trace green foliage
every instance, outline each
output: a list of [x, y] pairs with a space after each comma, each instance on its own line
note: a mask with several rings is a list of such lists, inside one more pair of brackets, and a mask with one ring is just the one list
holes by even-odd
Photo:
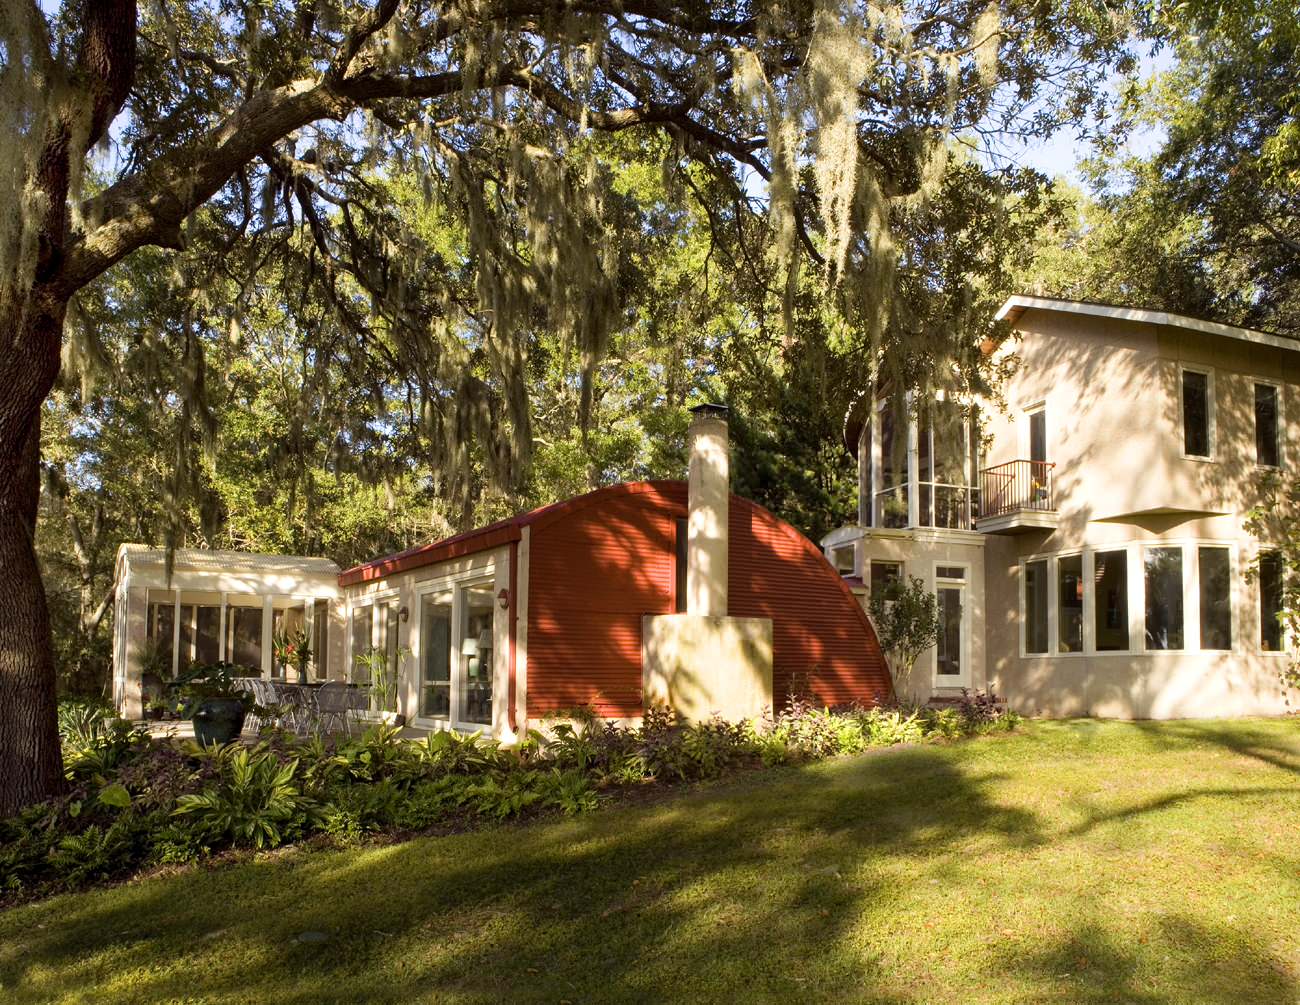
[[973, 694], [958, 708], [939, 712], [873, 708], [834, 710], [797, 700], [764, 722], [682, 721], [672, 711], [650, 708], [639, 727], [627, 728], [583, 713], [508, 748], [475, 734], [436, 731], [417, 741], [402, 738], [399, 730], [381, 725], [341, 741], [273, 734], [254, 747], [179, 745], [117, 722], [95, 733], [69, 763], [70, 794], [0, 823], [0, 897], [17, 898], [117, 878], [147, 865], [181, 865], [230, 849], [270, 849], [317, 834], [346, 847], [379, 833], [412, 832], [554, 812], [571, 815], [593, 811], [609, 787], [690, 782], [716, 778], [742, 765], [772, 765], [860, 752], [871, 747], [955, 737], [1016, 724], [989, 695]]
[[1281, 578], [1278, 619], [1287, 657], [1278, 674], [1289, 704], [1292, 692], [1300, 692], [1300, 475], [1266, 470], [1258, 476], [1256, 485], [1257, 503], [1247, 511], [1244, 527], [1251, 535], [1269, 547], [1257, 550], [1247, 566], [1247, 577], [1258, 582], [1261, 569], [1261, 559], [1266, 555], [1277, 561]]
[[889, 658], [895, 689], [903, 701], [911, 698], [911, 674], [919, 655], [936, 644], [940, 628], [940, 618], [937, 596], [927, 589], [923, 581], [916, 577], [908, 577], [908, 583], [894, 582], [872, 593], [869, 604], [871, 618], [882, 648]]
[[221, 784], [199, 794], [183, 795], [178, 799], [175, 814], [190, 816], [201, 831], [215, 843], [227, 841], [235, 846], [274, 847], [299, 835], [317, 812], [315, 803], [301, 793], [295, 783], [298, 761], [281, 763], [271, 752], [263, 750], [250, 751], [242, 748], [222, 757]]

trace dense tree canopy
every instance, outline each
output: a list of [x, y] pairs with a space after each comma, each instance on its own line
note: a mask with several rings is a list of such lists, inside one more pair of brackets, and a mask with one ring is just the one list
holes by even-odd
[[[360, 497], [356, 523], [337, 523], [339, 555], [365, 537], [367, 498], [410, 498], [396, 532], [458, 525], [573, 483], [580, 469], [588, 484], [657, 462], [677, 405], [703, 386], [728, 391], [729, 363], [745, 363], [758, 391], [773, 377], [816, 388], [818, 372], [871, 382], [883, 364], [948, 382], [983, 330], [973, 307], [980, 287], [955, 256], [929, 254], [945, 188], [961, 183], [960, 148], [999, 133], [1039, 134], [1094, 110], [1101, 78], [1128, 61], [1125, 20], [1107, 3], [938, 0], [896, 4], [834, 0], [700, 4], [655, 0], [401, 0], [244, 3], [239, 0], [69, 2], [51, 17], [27, 0], [0, 11], [0, 114], [11, 137], [0, 172], [0, 197], [12, 208], [0, 230], [0, 386], [0, 565], [12, 603], [0, 613], [0, 762], [13, 766], [0, 786], [0, 813], [58, 786], [48, 611], [31, 545], [37, 514], [39, 415], [65, 359], [67, 428], [129, 430], [132, 410], [154, 433], [147, 455], [164, 489], [140, 513], [163, 540], [314, 543], [328, 506]], [[103, 486], [74, 459], [68, 485]], [[84, 376], [124, 391], [71, 389]], [[781, 395], [752, 393], [774, 413]], [[990, 224], [959, 221], [973, 237]], [[609, 371], [621, 350], [631, 365]]]

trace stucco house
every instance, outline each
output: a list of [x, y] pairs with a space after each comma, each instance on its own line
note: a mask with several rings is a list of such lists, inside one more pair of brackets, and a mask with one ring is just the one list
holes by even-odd
[[[175, 640], [174, 659], [226, 658], [272, 672], [266, 644], [276, 626], [297, 611], [316, 634], [316, 678], [359, 680], [357, 657], [376, 647], [404, 665], [400, 707], [416, 728], [479, 730], [509, 742], [546, 716], [589, 705], [605, 718], [636, 720], [649, 702], [670, 704], [689, 717], [750, 718], [782, 703], [795, 687], [831, 704], [878, 703], [892, 696], [890, 679], [871, 624], [853, 594], [812, 542], [766, 510], [730, 492], [728, 424], [725, 407], [697, 405], [689, 431], [689, 481], [658, 481], [611, 486], [435, 543], [377, 559], [342, 572], [317, 560], [211, 554], [210, 566], [237, 568], [262, 562], [285, 578], [240, 595], [231, 575], [207, 585], [192, 581], [192, 555], [178, 552], [172, 584], [154, 582], [163, 569], [154, 561], [147, 583], [141, 577], [138, 549], [123, 549], [119, 582], [133, 601], [115, 621], [119, 704], [128, 715], [138, 713], [140, 644], [151, 634]], [[214, 643], [196, 647], [194, 623], [201, 600], [217, 597]]]
[[[1027, 714], [1156, 718], [1280, 714], [1289, 708], [1278, 678], [1285, 642], [1277, 621], [1282, 568], [1242, 527], [1260, 471], [1298, 463], [1300, 341], [1162, 312], [1015, 295], [998, 312], [1014, 335], [990, 351], [1012, 369], [1000, 402], [935, 402], [930, 414], [950, 417], [918, 429], [917, 410], [892, 407], [886, 394], [866, 396], [846, 423], [846, 439], [859, 464], [860, 503], [857, 524], [836, 529], [822, 541], [825, 553], [865, 601], [871, 590], [898, 576], [917, 576], [938, 595], [942, 624], [938, 646], [922, 659], [912, 680], [920, 699], [955, 694], [960, 687], [990, 688]], [[1246, 570], [1262, 554], [1261, 576], [1251, 579]]]

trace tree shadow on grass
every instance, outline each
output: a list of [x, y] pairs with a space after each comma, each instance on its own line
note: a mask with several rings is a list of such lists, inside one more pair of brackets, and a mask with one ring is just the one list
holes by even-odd
[[[0, 948], [2, 986], [56, 1000], [102, 982], [94, 1000], [280, 1001], [535, 1001], [790, 1000], [809, 996], [885, 1002], [907, 1000], [896, 981], [850, 933], [865, 916], [887, 911], [897, 858], [934, 855], [975, 838], [991, 846], [1020, 846], [1044, 838], [1033, 814], [996, 805], [988, 797], [995, 775], [975, 776], [952, 751], [918, 748], [883, 755], [710, 787], [651, 810], [617, 810], [570, 822], [420, 841], [358, 853], [317, 855], [153, 881], [84, 900], [60, 900], [26, 910], [49, 925], [47, 932], [25, 938], [19, 955]], [[325, 943], [299, 944], [293, 937], [307, 929], [329, 934]]]
[[1239, 756], [1248, 757], [1284, 771], [1300, 774], [1300, 721], [1281, 720], [1243, 721], [1219, 720], [1138, 722], [1133, 724], [1149, 742], [1161, 749], [1185, 748], [1191, 745], [1204, 744], [1214, 745]]
[[1108, 1004], [1118, 1002], [1156, 1005], [1176, 1000], [1187, 1005], [1265, 1005], [1269, 1003], [1295, 1003], [1300, 988], [1284, 962], [1255, 944], [1247, 935], [1225, 923], [1205, 924], [1180, 916], [1152, 913], [1140, 924], [1144, 934], [1136, 940], [1122, 941], [1102, 921], [1085, 921], [1062, 936], [1044, 939], [1030, 951], [1004, 952], [999, 965], [1019, 983], [1041, 988], [1041, 1001]]

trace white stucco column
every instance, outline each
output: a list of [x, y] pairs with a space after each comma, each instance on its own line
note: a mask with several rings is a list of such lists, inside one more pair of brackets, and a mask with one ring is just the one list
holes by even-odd
[[694, 418], [688, 429], [689, 468], [688, 489], [687, 612], [694, 615], [725, 616], [728, 610], [728, 567], [730, 478], [729, 473], [729, 438], [726, 406], [707, 404], [693, 407]]

